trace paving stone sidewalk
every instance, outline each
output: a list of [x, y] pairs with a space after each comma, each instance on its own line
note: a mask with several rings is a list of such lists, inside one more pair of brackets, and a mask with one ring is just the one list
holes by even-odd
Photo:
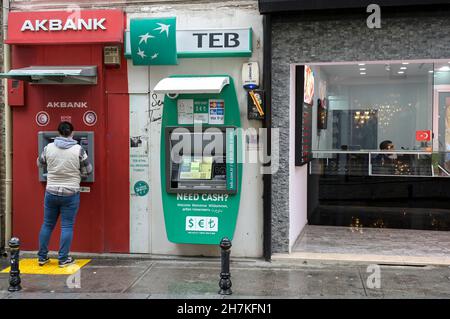
[[[329, 298], [450, 298], [450, 267], [440, 267], [434, 266], [417, 267], [380, 265], [380, 288], [369, 288], [371, 281], [367, 279], [373, 272], [367, 272], [368, 265], [357, 263], [344, 264], [340, 263], [304, 262], [287, 263], [279, 262], [267, 262], [260, 260], [243, 260], [233, 261], [231, 265], [233, 295], [225, 297], [217, 294], [220, 269], [220, 260], [215, 258], [167, 259], [119, 258], [94, 258], [91, 262], [81, 269], [80, 288], [68, 288], [67, 283], [68, 275], [39, 275], [21, 274], [23, 291], [12, 293], [7, 292], [9, 274], [0, 272], [0, 299], [45, 298], [70, 299], [77, 298], [131, 298], [135, 299], [150, 298], [162, 299], [185, 298], [194, 299], [251, 298], [280, 298], [284, 299]], [[0, 258], [1, 270], [8, 266], [8, 259]]]

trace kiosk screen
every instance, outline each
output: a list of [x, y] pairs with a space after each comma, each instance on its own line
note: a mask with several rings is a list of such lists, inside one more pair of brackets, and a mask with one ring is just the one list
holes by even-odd
[[235, 193], [237, 189], [229, 187], [230, 177], [234, 184], [235, 179], [232, 175], [236, 174], [236, 170], [231, 169], [236, 160], [232, 164], [227, 156], [230, 147], [234, 147], [236, 143], [230, 143], [226, 137], [225, 129], [217, 128], [213, 131], [194, 132], [190, 129], [185, 127], [181, 128], [171, 127], [166, 129], [167, 146], [166, 155], [166, 190], [170, 193], [188, 192], [221, 193]]
[[191, 180], [195, 179], [206, 180], [210, 180], [211, 178], [212, 169], [213, 157], [208, 156], [204, 157], [199, 157], [183, 156], [182, 159], [179, 171], [179, 180]]

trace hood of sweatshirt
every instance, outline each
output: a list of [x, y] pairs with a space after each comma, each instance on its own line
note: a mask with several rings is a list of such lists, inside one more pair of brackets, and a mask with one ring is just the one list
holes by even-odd
[[56, 146], [61, 149], [68, 149], [75, 145], [77, 145], [77, 141], [71, 138], [61, 137], [56, 137], [54, 141], [55, 146]]

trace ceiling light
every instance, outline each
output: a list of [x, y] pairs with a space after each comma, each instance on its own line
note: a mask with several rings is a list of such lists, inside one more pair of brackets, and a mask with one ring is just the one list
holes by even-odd
[[358, 70], [362, 71], [366, 71], [366, 68], [361, 68]]
[[406, 67], [400, 67], [400, 70], [406, 70], [408, 68]]
[[[360, 63], [357, 65], [361, 66], [365, 66], [365, 63]], [[449, 61], [449, 63], [450, 63], [450, 62]]]
[[434, 73], [434, 71], [432, 70], [427, 71], [430, 73]]
[[398, 74], [404, 74], [406, 72], [402, 71], [398, 71]]
[[405, 65], [409, 65], [409, 63], [408, 62], [404, 62], [401, 64]]
[[450, 67], [448, 66], [442, 66], [444, 67], [440, 67], [439, 70], [440, 71], [444, 71], [445, 72], [450, 71]]
[[360, 75], [366, 75], [366, 72], [360, 72]]

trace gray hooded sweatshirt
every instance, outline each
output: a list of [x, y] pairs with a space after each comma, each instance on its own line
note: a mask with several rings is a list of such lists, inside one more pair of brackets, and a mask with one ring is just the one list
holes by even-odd
[[40, 164], [47, 166], [47, 189], [55, 189], [60, 188], [71, 189], [75, 191], [79, 191], [81, 178], [80, 171], [80, 162], [83, 160], [87, 160], [87, 156], [81, 146], [74, 140], [70, 138], [60, 137], [56, 137], [53, 143], [48, 144], [44, 149], [39, 160]]

